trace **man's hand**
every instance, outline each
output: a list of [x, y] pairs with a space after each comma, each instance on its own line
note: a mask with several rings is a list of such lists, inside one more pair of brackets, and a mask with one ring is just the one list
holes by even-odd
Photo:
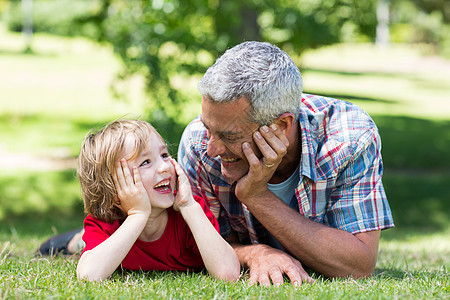
[[262, 126], [259, 131], [257, 131], [253, 134], [253, 138], [262, 155], [262, 158], [258, 158], [253, 151], [248, 143], [243, 143], [242, 148], [249, 164], [249, 170], [248, 174], [241, 178], [238, 182], [236, 188], [236, 196], [245, 204], [246, 200], [252, 198], [256, 199], [268, 191], [267, 188], [267, 184], [277, 168], [285, 154], [290, 143], [281, 129], [273, 123], [270, 127]]
[[177, 174], [177, 184], [178, 188], [173, 207], [175, 211], [179, 211], [185, 207], [192, 205], [195, 201], [193, 198], [191, 185], [187, 176], [181, 167], [174, 159], [170, 158], [171, 162], [174, 166]]
[[121, 159], [116, 165], [116, 171], [113, 177], [114, 183], [117, 191], [118, 201], [116, 205], [129, 216], [133, 214], [143, 213], [149, 216], [151, 212], [151, 204], [146, 190], [142, 183], [139, 171], [136, 166], [133, 169], [133, 177], [131, 174], [128, 164], [125, 159]]
[[303, 268], [300, 262], [291, 256], [282, 251], [263, 244], [257, 244], [259, 245], [243, 246], [235, 246], [235, 249], [239, 257], [244, 257], [246, 263], [250, 270], [249, 284], [252, 285], [258, 283], [263, 286], [270, 286], [270, 282], [271, 280], [274, 286], [278, 286], [284, 283], [283, 274], [287, 275], [293, 285], [298, 286], [302, 284], [302, 282], [314, 282], [314, 279], [309, 276]]

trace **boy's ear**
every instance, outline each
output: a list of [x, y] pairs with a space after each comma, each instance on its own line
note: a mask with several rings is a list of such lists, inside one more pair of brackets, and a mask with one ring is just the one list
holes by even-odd
[[286, 136], [289, 136], [295, 124], [294, 119], [295, 121], [295, 117], [294, 114], [290, 113], [284, 113], [278, 117], [274, 122], [283, 132]]
[[116, 208], [117, 207], [121, 209], [121, 204], [120, 199], [116, 196], [113, 204]]

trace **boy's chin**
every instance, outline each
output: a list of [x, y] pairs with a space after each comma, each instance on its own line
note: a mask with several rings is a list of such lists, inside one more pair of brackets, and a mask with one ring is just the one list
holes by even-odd
[[171, 193], [172, 194], [167, 194], [163, 196], [160, 195], [151, 201], [152, 208], [156, 208], [165, 209], [172, 207], [174, 203], [175, 196]]

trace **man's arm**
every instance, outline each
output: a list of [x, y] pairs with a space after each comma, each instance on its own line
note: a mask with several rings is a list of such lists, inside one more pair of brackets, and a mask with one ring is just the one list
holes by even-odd
[[[380, 232], [376, 230], [354, 234], [318, 223], [307, 218], [290, 208], [267, 189], [267, 183], [274, 172], [264, 163], [274, 163], [276, 168], [285, 152], [278, 141], [284, 137], [275, 128], [267, 133], [261, 132], [265, 139], [254, 139], [263, 156], [260, 160], [247, 145], [243, 144], [243, 150], [250, 164], [250, 172], [238, 182], [236, 189], [236, 195], [271, 234], [275, 236], [285, 248], [303, 263], [312, 269], [328, 277], [345, 277], [349, 276], [360, 277], [368, 276], [372, 273], [376, 263], [377, 257]], [[352, 189], [359, 190], [353, 186], [342, 185], [341, 189], [346, 189], [344, 194], [349, 197], [353, 197]], [[362, 169], [351, 180], [357, 182], [365, 176]], [[357, 164], [362, 162], [353, 162]]]
[[[260, 198], [256, 201], [246, 201], [247, 207], [271, 234], [275, 236], [286, 249], [306, 266], [328, 277], [361, 277], [370, 276], [374, 269], [377, 259], [380, 230], [353, 234], [312, 221], [292, 209], [272, 194], [264, 198]], [[240, 259], [251, 259], [255, 257], [247, 256], [241, 248], [241, 255], [237, 252]], [[261, 256], [259, 264], [270, 264], [269, 257], [265, 260]]]

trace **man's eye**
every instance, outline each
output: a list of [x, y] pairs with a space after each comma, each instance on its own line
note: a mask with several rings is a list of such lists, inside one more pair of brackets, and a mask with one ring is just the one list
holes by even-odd
[[223, 139], [224, 141], [229, 142], [235, 142], [239, 140], [241, 138], [234, 136], [224, 136]]
[[150, 160], [146, 159], [148, 160], [144, 160], [141, 164], [140, 166], [142, 166], [146, 165], [150, 163]]

